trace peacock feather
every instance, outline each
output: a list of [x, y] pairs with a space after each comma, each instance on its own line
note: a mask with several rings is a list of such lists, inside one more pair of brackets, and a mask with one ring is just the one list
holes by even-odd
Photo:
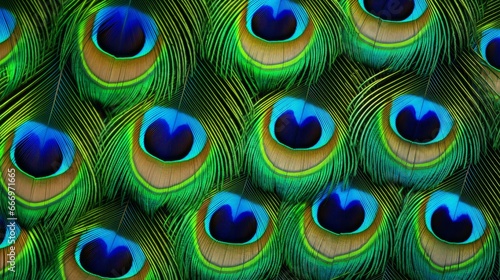
[[62, 57], [71, 61], [73, 71], [82, 97], [99, 103], [104, 106], [119, 110], [135, 104], [153, 94], [158, 99], [168, 98], [182, 85], [192, 69], [195, 59], [195, 50], [201, 38], [201, 32], [207, 13], [204, 1], [198, 0], [168, 1], [120, 0], [86, 1], [73, 0], [64, 2], [64, 9], [60, 20], [61, 32], [67, 32], [61, 47]]
[[250, 105], [249, 95], [238, 79], [223, 79], [215, 75], [207, 64], [199, 66], [193, 76], [189, 78], [184, 88], [174, 95], [171, 101], [158, 103], [149, 100], [131, 108], [110, 121], [103, 135], [103, 152], [99, 166], [107, 189], [107, 195], [113, 197], [124, 194], [133, 198], [150, 214], [165, 204], [172, 211], [180, 211], [194, 203], [198, 203], [216, 181], [220, 181], [226, 176], [230, 176], [239, 168], [238, 164], [241, 160], [241, 135], [245, 119], [243, 118]]
[[396, 255], [395, 259], [399, 268], [407, 274], [412, 275], [414, 279], [487, 279], [491, 276], [498, 257], [498, 224], [500, 212], [498, 208], [499, 192], [497, 187], [500, 179], [498, 153], [488, 150], [477, 165], [470, 165], [449, 177], [431, 191], [423, 191], [410, 194], [406, 199], [398, 224]]
[[391, 280], [456, 279], [500, 280], [500, 105], [499, 92], [500, 0], [4, 0], [0, 0], [0, 279], [16, 280], [145, 279], [223, 279], [316, 280], [341, 279]]
[[230, 181], [226, 181], [220, 189], [213, 192], [203, 200], [201, 207], [188, 213], [178, 226], [173, 226], [175, 237], [175, 247], [184, 249], [177, 251], [177, 260], [185, 279], [271, 279], [277, 275], [281, 266], [281, 250], [279, 232], [277, 226], [277, 218], [279, 202], [276, 196], [271, 193], [266, 193], [254, 187], [248, 178], [241, 177]]
[[[74, 83], [67, 71], [59, 70], [57, 61], [47, 59], [45, 68], [41, 69], [37, 77], [18, 89], [13, 95], [0, 105], [0, 163], [2, 174], [0, 193], [6, 197], [10, 191], [15, 191], [16, 209], [20, 224], [29, 229], [41, 220], [47, 227], [54, 227], [63, 222], [68, 223], [79, 216], [90, 202], [98, 199], [99, 195], [94, 174], [96, 159], [98, 135], [103, 128], [103, 124], [96, 110], [88, 103], [82, 102], [78, 97]], [[0, 206], [2, 213], [7, 213], [9, 204], [3, 202]], [[14, 173], [15, 181], [11, 186], [9, 178]]]
[[269, 1], [259, 0], [240, 0], [228, 2], [221, 0], [210, 0], [209, 5], [211, 23], [206, 35], [202, 55], [210, 60], [219, 70], [222, 75], [227, 76], [236, 71], [254, 86], [261, 90], [272, 90], [276, 87], [287, 87], [300, 83], [310, 83], [317, 80], [323, 71], [329, 67], [341, 50], [341, 28], [344, 21], [342, 11], [336, 1], [301, 0], [273, 0]]
[[14, 90], [22, 82], [33, 75], [43, 60], [44, 54], [48, 46], [46, 43], [51, 35], [48, 28], [53, 24], [54, 14], [50, 10], [55, 4], [53, 0], [46, 1], [32, 0], [27, 1], [4, 1], [0, 2], [0, 100]]
[[482, 78], [490, 85], [490, 94], [494, 101], [497, 114], [493, 126], [492, 134], [495, 148], [500, 146], [500, 59], [499, 55], [500, 45], [500, 1], [488, 1], [487, 6], [486, 4], [484, 18], [478, 23], [477, 32], [478, 40], [475, 45], [476, 52], [481, 56], [483, 63], [483, 68], [481, 74]]
[[290, 204], [282, 208], [279, 220], [285, 245], [285, 257], [287, 265], [294, 274], [306, 279], [360, 279], [378, 274], [384, 269], [394, 243], [394, 229], [399, 207], [402, 199], [397, 187], [390, 183], [380, 186], [375, 185], [365, 174], [359, 172], [357, 176], [334, 185], [329, 183], [312, 203]]
[[314, 198], [321, 190], [328, 181], [339, 182], [343, 176], [347, 176], [356, 171], [356, 164], [355, 155], [348, 139], [348, 117], [347, 107], [358, 92], [358, 88], [370, 75], [370, 71], [358, 64], [354, 63], [343, 57], [339, 57], [330, 71], [326, 72], [316, 84], [309, 86], [302, 86], [271, 92], [258, 100], [251, 115], [247, 148], [247, 158], [248, 168], [253, 180], [262, 188], [268, 191], [275, 191], [285, 200], [297, 201]]
[[42, 225], [40, 225], [28, 230], [20, 226], [14, 218], [8, 216], [0, 215], [0, 278], [5, 279], [33, 279], [37, 277], [37, 273], [43, 267], [47, 265], [51, 255], [54, 251], [57, 238], [53, 236], [60, 231], [49, 230]]
[[42, 279], [178, 279], [176, 264], [172, 254], [171, 241], [163, 229], [163, 221], [161, 216], [149, 217], [131, 202], [127, 201], [123, 203], [116, 201], [111, 201], [98, 206], [81, 217], [77, 223], [64, 235], [64, 240], [57, 245], [54, 262], [42, 273]]
[[414, 70], [419, 73], [431, 73], [439, 63], [450, 63], [458, 53], [469, 48], [472, 36], [475, 32], [476, 24], [483, 14], [482, 1], [478, 0], [413, 0], [387, 1], [365, 0], [339, 0], [345, 13], [348, 27], [344, 32], [344, 39], [346, 43], [346, 52], [353, 58], [375, 68], [389, 68], [395, 70]]
[[444, 179], [455, 170], [471, 162], [479, 161], [481, 152], [485, 146], [492, 117], [491, 112], [492, 105], [485, 96], [483, 88], [474, 83], [474, 75], [464, 75], [460, 73], [479, 73], [479, 67], [469, 54], [463, 54], [452, 66], [442, 65], [429, 77], [417, 75], [413, 72], [403, 73], [399, 72], [380, 74], [372, 82], [368, 83], [352, 104], [351, 125], [353, 142], [357, 145], [359, 154], [365, 170], [369, 172], [374, 180], [380, 183], [389, 181], [398, 182], [405, 186], [414, 187], [419, 189], [430, 188]]

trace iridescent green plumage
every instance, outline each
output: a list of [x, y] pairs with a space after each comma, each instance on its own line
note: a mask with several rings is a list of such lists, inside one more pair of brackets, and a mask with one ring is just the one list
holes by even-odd
[[498, 153], [488, 149], [487, 153], [482, 155], [482, 159], [477, 165], [470, 165], [464, 169], [456, 172], [441, 183], [434, 190], [418, 192], [409, 194], [405, 201], [403, 211], [398, 221], [397, 245], [395, 249], [395, 261], [399, 269], [414, 279], [489, 279], [498, 260], [498, 220], [500, 212], [498, 208], [499, 195], [498, 186], [500, 182], [500, 170]]
[[[74, 82], [68, 72], [58, 70], [57, 61], [50, 57], [44, 61], [46, 66], [38, 72], [38, 76], [25, 84], [0, 105], [0, 164], [2, 172], [1, 189], [0, 193], [6, 197], [9, 191], [8, 180], [9, 169], [15, 169], [16, 214], [21, 225], [29, 229], [40, 221], [50, 228], [57, 226], [60, 222], [69, 223], [81, 214], [91, 201], [98, 200], [100, 193], [96, 183], [94, 170], [96, 161], [98, 135], [103, 128], [103, 124], [97, 112], [89, 103], [83, 102], [79, 99]], [[0, 208], [3, 213], [7, 213], [7, 204], [1, 203]]]
[[497, 148], [500, 146], [500, 56], [499, 52], [500, 48], [500, 1], [488, 1], [485, 7], [485, 15], [478, 24], [477, 29], [477, 36], [478, 38], [474, 45], [475, 50], [481, 58], [483, 66], [482, 64], [481, 78], [491, 87], [486, 92], [495, 102], [496, 115], [492, 127], [492, 138], [494, 142], [494, 147]]
[[188, 79], [184, 88], [175, 94], [172, 100], [156, 103], [150, 99], [120, 114], [111, 120], [103, 134], [103, 152], [99, 165], [106, 187], [107, 196], [130, 196], [140, 204], [149, 214], [165, 204], [170, 211], [177, 212], [201, 202], [201, 198], [208, 192], [213, 184], [235, 173], [241, 163], [241, 135], [245, 121], [244, 117], [250, 106], [249, 96], [239, 80], [235, 79], [223, 79], [217, 76], [209, 66], [201, 62], [193, 76]]
[[12, 279], [36, 279], [39, 275], [40, 270], [48, 264], [54, 252], [55, 244], [58, 240], [57, 234], [59, 234], [59, 230], [49, 230], [42, 225], [29, 229], [24, 228], [18, 224], [14, 217], [7, 215], [0, 215], [0, 278], [9, 280]]
[[295, 84], [304, 83], [310, 84], [318, 79], [322, 72], [330, 66], [341, 50], [341, 40], [340, 35], [343, 22], [343, 15], [337, 2], [333, 1], [302, 0], [298, 1], [286, 0], [274, 0], [270, 1], [256, 0], [241, 0], [229, 2], [220, 0], [216, 0], [209, 3], [210, 14], [212, 21], [207, 33], [202, 53], [204, 57], [210, 60], [217, 68], [219, 72], [226, 77], [235, 71], [259, 89], [273, 90], [277, 87], [289, 87]]
[[176, 225], [172, 226], [175, 237], [175, 248], [184, 248], [176, 252], [177, 260], [182, 274], [185, 279], [272, 279], [277, 275], [282, 263], [280, 235], [277, 225], [277, 215], [279, 204], [276, 196], [271, 193], [266, 193], [254, 187], [247, 178], [238, 178], [227, 182], [218, 190], [213, 192], [206, 198], [198, 209], [191, 211]]
[[152, 95], [161, 100], [169, 97], [178, 90], [192, 70], [195, 63], [195, 51], [200, 40], [207, 13], [204, 1], [199, 0], [189, 1], [146, 1], [142, 0], [130, 1], [118, 0], [92, 1], [64, 1], [64, 10], [59, 23], [62, 32], [67, 33], [62, 44], [62, 57], [70, 59], [81, 96], [117, 110], [129, 107]]
[[43, 60], [45, 52], [51, 47], [47, 43], [49, 38], [53, 36], [50, 32], [50, 28], [52, 28], [55, 15], [53, 11], [55, 4], [54, 0], [46, 1], [31, 0], [27, 1], [3, 1], [0, 4], [0, 101], [2, 99], [20, 85], [21, 82], [33, 75]]
[[107, 279], [111, 278], [132, 279], [178, 279], [178, 270], [173, 255], [172, 243], [163, 229], [163, 221], [161, 216], [151, 217], [145, 214], [134, 203], [126, 201], [122, 204], [117, 201], [113, 201], [99, 206], [83, 215], [65, 236], [63, 241], [58, 244], [52, 265], [45, 269], [41, 275], [42, 279]]
[[296, 275], [306, 279], [363, 279], [381, 273], [385, 268], [388, 258], [391, 254], [394, 242], [394, 227], [402, 199], [397, 187], [389, 183], [379, 186], [372, 183], [367, 175], [360, 173], [355, 177], [336, 185], [328, 184], [313, 203], [287, 204], [281, 211], [279, 222], [284, 238], [286, 263], [291, 271]]
[[358, 92], [358, 87], [369, 77], [371, 72], [360, 65], [349, 61], [344, 57], [339, 57], [330, 71], [326, 72], [315, 85], [297, 87], [286, 90], [278, 90], [267, 93], [257, 101], [251, 115], [248, 128], [248, 140], [246, 152], [248, 169], [252, 178], [261, 188], [278, 193], [283, 200], [294, 201], [302, 201], [306, 199], [313, 199], [320, 191], [326, 183], [332, 181], [334, 185], [344, 177], [355, 172], [357, 166], [356, 156], [349, 144], [348, 117], [347, 107]]

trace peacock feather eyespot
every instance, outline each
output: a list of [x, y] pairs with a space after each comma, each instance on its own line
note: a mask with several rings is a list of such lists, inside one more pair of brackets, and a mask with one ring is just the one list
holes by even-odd
[[401, 227], [398, 232], [398, 244], [401, 254], [396, 257], [400, 269], [410, 275], [417, 271], [419, 278], [432, 279], [455, 279], [459, 277], [467, 278], [471, 277], [485, 279], [487, 275], [491, 274], [495, 252], [495, 238], [489, 221], [491, 221], [480, 208], [465, 199], [462, 194], [441, 190], [437, 190], [428, 195], [416, 194], [417, 199], [408, 201], [400, 218]]
[[389, 120], [392, 131], [398, 135], [402, 139], [413, 144], [424, 145], [430, 145], [442, 141], [449, 136], [453, 128], [454, 121], [450, 114], [443, 106], [419, 96], [408, 94], [399, 97], [393, 100], [389, 113]]
[[474, 242], [481, 238], [485, 233], [487, 228], [486, 220], [480, 210], [460, 200], [460, 197], [456, 194], [439, 191], [431, 195], [428, 202], [425, 211], [425, 221], [427, 229], [437, 238], [442, 242], [458, 244], [469, 244]]
[[336, 58], [340, 51], [340, 33], [343, 14], [337, 2], [317, 2], [286, 0], [239, 0], [233, 5], [229, 6], [222, 0], [213, 1], [209, 6], [214, 16], [214, 27], [207, 37], [207, 45], [203, 50], [203, 55], [219, 66], [219, 72], [225, 76], [236, 70], [238, 74], [247, 78], [256, 89], [263, 90], [270, 90], [279, 87], [288, 88], [294, 85], [305, 83], [310, 84], [318, 79], [321, 74]]
[[500, 98], [500, 28], [496, 27], [489, 27], [480, 33], [480, 39], [476, 47], [477, 52], [479, 53], [483, 60], [485, 65], [483, 67], [482, 76], [492, 89], [492, 95], [498, 106]]
[[272, 194], [265, 194], [251, 185], [243, 177], [226, 183], [222, 190], [215, 192], [203, 201], [201, 207], [189, 214], [187, 219], [177, 233], [177, 245], [186, 249], [178, 252], [178, 259], [182, 266], [191, 268], [186, 277], [200, 279], [219, 277], [223, 279], [231, 279], [238, 278], [247, 279], [251, 278], [260, 279], [265, 276], [277, 274], [281, 264], [276, 224], [277, 205]]
[[303, 7], [296, 2], [287, 0], [285, 1], [279, 1], [275, 0], [271, 1], [254, 0], [250, 0], [248, 4], [245, 20], [246, 20], [246, 28], [252, 35], [265, 41], [272, 42], [289, 41], [294, 40], [301, 36], [306, 30], [309, 23], [309, 19], [307, 13]]
[[12, 162], [16, 167], [27, 175], [36, 178], [54, 177], [65, 173], [71, 166], [74, 162], [75, 154], [75, 147], [70, 137], [65, 133], [36, 122], [28, 121], [19, 127], [14, 134], [12, 145], [10, 152], [10, 157]]
[[[287, 266], [297, 275], [314, 279], [331, 279], [348, 275], [362, 275], [366, 276], [378, 273], [384, 267], [389, 252], [387, 243], [392, 241], [391, 223], [394, 222], [394, 216], [388, 208], [393, 205], [388, 201], [398, 198], [396, 194], [387, 201], [373, 194], [373, 184], [361, 174], [347, 182], [341, 182], [336, 185], [327, 184], [321, 194], [312, 202], [307, 202], [299, 204], [288, 204], [283, 208], [281, 217], [283, 236], [290, 237], [285, 240], [285, 258]], [[396, 188], [391, 185], [386, 185], [384, 192], [395, 194]], [[377, 260], [377, 264], [372, 263], [372, 258]]]
[[265, 210], [262, 206], [251, 201], [229, 192], [222, 192], [213, 197], [208, 207], [204, 225], [206, 233], [217, 242], [232, 244], [250, 244], [260, 239], [268, 227], [269, 217]]
[[[148, 76], [157, 59], [158, 51], [158, 29], [154, 20], [149, 16], [134, 8], [127, 6], [113, 6], [103, 8], [93, 14], [80, 28], [80, 46], [83, 65], [92, 79], [102, 86], [110, 87], [134, 84]], [[134, 68], [128, 67], [133, 62]]]
[[195, 118], [171, 108], [155, 107], [145, 112], [140, 130], [139, 143], [143, 151], [155, 158], [164, 162], [188, 161], [199, 155], [205, 148], [208, 142], [207, 136], [203, 127]]
[[12, 52], [13, 48], [15, 48], [20, 32], [16, 20], [16, 18], [8, 9], [0, 8], [0, 65], [6, 63], [4, 62], [8, 60], [9, 56]]
[[316, 106], [301, 99], [289, 97], [284, 97], [275, 104], [272, 109], [268, 127], [270, 133], [274, 141], [292, 150], [313, 150], [318, 149], [328, 144], [334, 136], [335, 132], [335, 124], [331, 116], [324, 110]]
[[[156, 193], [174, 192], [194, 182], [193, 176], [200, 173], [211, 156], [211, 148], [205, 130], [198, 120], [187, 114], [181, 112], [176, 109], [156, 106], [148, 110], [136, 124], [134, 128], [134, 138], [139, 140], [134, 142], [130, 152], [133, 162], [133, 167], [136, 171], [139, 180], [144, 182], [148, 189]], [[165, 171], [172, 175], [158, 176], [158, 174], [165, 174]], [[135, 147], [138, 143], [140, 150]]]
[[140, 246], [134, 242], [120, 235], [114, 231], [103, 228], [96, 228], [86, 232], [80, 236], [75, 248], [69, 247], [74, 250], [74, 258], [77, 265], [88, 274], [108, 279], [120, 279], [131, 278], [135, 276], [142, 270], [149, 268], [146, 264], [146, 258]]
[[[346, 51], [351, 58], [375, 68], [389, 68], [393, 70], [414, 70], [419, 73], [427, 75], [435, 69], [439, 63], [451, 60], [463, 50], [469, 47], [470, 38], [482, 13], [482, 8], [478, 1], [449, 1], [421, 0], [388, 0], [384, 1], [366, 0], [340, 0], [341, 4], [347, 16], [348, 27], [344, 33], [346, 44]], [[465, 9], [468, 13], [462, 13]]]
[[[320, 188], [320, 182], [326, 182], [331, 171], [333, 158], [343, 156], [343, 145], [342, 136], [340, 136], [333, 118], [324, 108], [300, 98], [286, 96], [279, 99], [260, 116], [252, 129], [251, 138], [246, 151], [251, 155], [249, 163], [253, 172], [254, 178], [261, 188], [271, 191], [276, 190], [279, 195], [288, 200], [294, 200], [304, 196], [309, 196], [313, 198], [316, 194], [314, 190]], [[269, 181], [277, 183], [270, 185]]]
[[481, 38], [479, 46], [481, 55], [488, 64], [495, 70], [500, 72], [500, 28], [490, 28], [482, 32]]

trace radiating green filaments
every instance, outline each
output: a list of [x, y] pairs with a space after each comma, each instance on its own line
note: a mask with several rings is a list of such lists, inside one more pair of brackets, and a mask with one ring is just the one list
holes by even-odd
[[217, 66], [218, 71], [225, 76], [236, 70], [240, 76], [249, 81], [252, 86], [260, 90], [271, 90], [277, 87], [289, 87], [303, 83], [310, 84], [319, 78], [321, 74], [335, 59], [340, 52], [340, 28], [343, 16], [337, 3], [333, 2], [303, 1], [299, 2], [286, 0], [285, 1], [240, 0], [228, 6], [224, 1], [212, 1], [209, 6], [210, 12], [214, 17], [214, 26], [210, 31], [206, 39], [206, 45], [203, 49], [203, 55]]
[[280, 220], [280, 225], [283, 230], [283, 236], [289, 236], [284, 240], [286, 265], [298, 276], [313, 279], [335, 279], [339, 278], [356, 279], [380, 273], [385, 267], [391, 248], [397, 201], [396, 188], [390, 184], [384, 185], [385, 189], [375, 190], [375, 186], [370, 183], [362, 174], [348, 182], [342, 182], [334, 186], [330, 184], [324, 186], [323, 192], [312, 202], [297, 204], [287, 203], [281, 211]]

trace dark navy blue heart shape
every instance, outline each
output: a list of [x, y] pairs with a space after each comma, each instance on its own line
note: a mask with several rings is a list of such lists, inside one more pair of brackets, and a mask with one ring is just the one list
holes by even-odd
[[417, 119], [416, 114], [415, 108], [410, 105], [402, 109], [397, 116], [396, 121], [396, 128], [401, 136], [406, 139], [413, 142], [422, 143], [427, 143], [435, 139], [439, 132], [440, 128], [440, 122], [439, 118], [435, 112], [429, 111], [425, 114], [419, 119]]
[[297, 21], [294, 14], [291, 10], [284, 10], [278, 13], [276, 19], [273, 14], [274, 12], [272, 7], [268, 6], [261, 6], [255, 13], [252, 18], [251, 24], [253, 33], [257, 36], [265, 40], [270, 41], [281, 41], [286, 40], [290, 38], [294, 35], [297, 25]]
[[392, 21], [401, 21], [406, 19], [413, 13], [415, 6], [415, 0], [364, 0], [365, 9], [375, 16], [379, 17], [382, 19]]
[[321, 137], [322, 131], [321, 125], [316, 117], [312, 116], [308, 117], [299, 125], [292, 110], [288, 110], [281, 115], [277, 120], [275, 124], [275, 136], [279, 142], [293, 149], [300, 149], [311, 148], [318, 142]]
[[117, 12], [113, 12], [99, 25], [97, 32], [97, 41], [100, 48], [107, 53], [119, 58], [132, 57], [140, 53], [145, 44], [146, 36], [139, 18], [133, 12], [125, 14]]
[[228, 205], [224, 205], [217, 210], [212, 216], [209, 225], [210, 234], [215, 239], [222, 242], [231, 243], [236, 243], [238, 244], [245, 243], [251, 240], [257, 231], [257, 221], [253, 213], [249, 211], [241, 212], [234, 220], [232, 216], [232, 208]]
[[105, 241], [100, 238], [98, 238], [86, 244], [82, 249], [80, 255], [80, 263], [85, 270], [93, 274], [109, 278], [117, 278], [123, 276], [131, 269], [133, 260], [131, 253], [127, 247], [123, 246], [119, 246], [108, 253], [107, 250], [107, 245]]
[[55, 139], [48, 139], [42, 147], [40, 139], [35, 133], [32, 133], [18, 143], [15, 148], [14, 157], [17, 165], [20, 169], [34, 177], [44, 177], [52, 175], [56, 173], [62, 165], [63, 155], [59, 145]]
[[190, 128], [187, 124], [179, 126], [171, 133], [169, 124], [163, 119], [158, 119], [149, 126], [145, 132], [144, 145], [146, 150], [152, 155], [164, 161], [171, 161], [180, 160], [186, 157], [191, 150], [194, 142], [194, 136]]
[[318, 208], [317, 218], [320, 225], [324, 228], [332, 232], [340, 234], [341, 233], [351, 233], [360, 228], [364, 221], [365, 217], [365, 212], [363, 207], [360, 202], [356, 200], [352, 201], [344, 208], [341, 205], [339, 195], [334, 193], [324, 199], [320, 204]]
[[436, 236], [443, 240], [454, 243], [461, 243], [466, 241], [471, 236], [473, 227], [472, 222], [469, 216], [464, 214], [459, 216], [454, 219], [451, 218], [449, 211], [447, 207], [443, 205], [438, 208], [432, 215], [431, 220], [431, 226], [432, 230]]

